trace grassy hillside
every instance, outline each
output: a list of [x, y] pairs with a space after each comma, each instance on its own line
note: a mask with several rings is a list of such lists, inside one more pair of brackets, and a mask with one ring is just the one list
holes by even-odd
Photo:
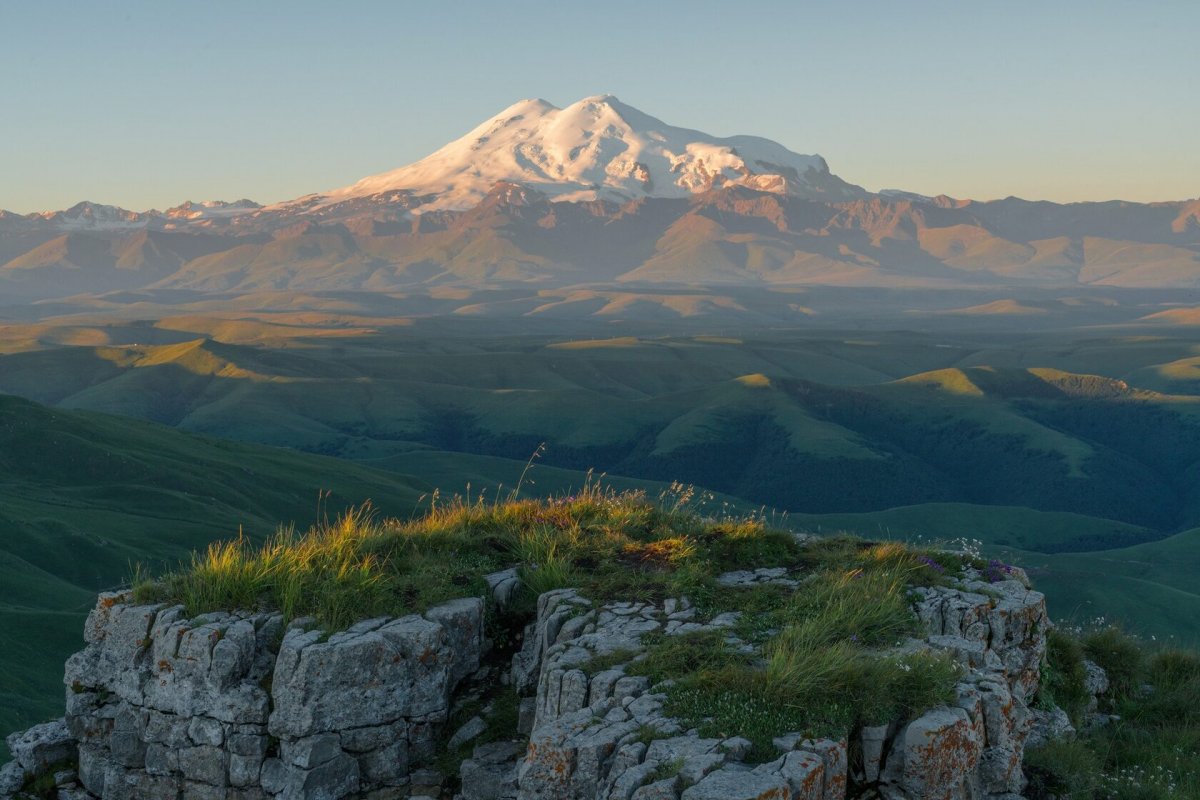
[[0, 686], [0, 731], [46, 718], [61, 702], [62, 659], [80, 645], [81, 622], [97, 590], [117, 585], [128, 574], [131, 563], [171, 564], [205, 542], [238, 534], [239, 528], [254, 539], [267, 535], [282, 521], [306, 525], [317, 515], [318, 491], [332, 492], [325, 502], [336, 509], [371, 498], [387, 513], [407, 515], [429, 485], [407, 476], [287, 450], [198, 437], [153, 424], [92, 413], [53, 410], [15, 397], [0, 396], [0, 588], [0, 668], [6, 677]]
[[[6, 480], [0, 518], [14, 521], [4, 551], [31, 586], [41, 570], [52, 589], [31, 608], [40, 614], [76, 610], [106, 576], [131, 559], [170, 558], [196, 542], [247, 525], [260, 532], [314, 504], [316, 487], [334, 487], [346, 502], [401, 490], [372, 488], [414, 474], [395, 513], [405, 515], [425, 484], [451, 492], [515, 485], [535, 448], [547, 444], [527, 493], [564, 492], [593, 467], [629, 489], [681, 481], [715, 490], [721, 502], [788, 510], [796, 526], [854, 530], [868, 536], [982, 539], [992, 551], [1043, 569], [1040, 579], [1061, 616], [1103, 613], [1190, 637], [1198, 632], [1187, 582], [1174, 572], [1195, 542], [1182, 532], [1200, 525], [1200, 398], [1185, 366], [1196, 356], [1194, 336], [1145, 330], [1005, 334], [963, 326], [918, 331], [828, 331], [699, 326], [690, 332], [627, 324], [599, 326], [568, 320], [542, 325], [552, 308], [516, 322], [488, 314], [506, 303], [530, 311], [529, 296], [446, 288], [432, 297], [273, 294], [189, 303], [185, 313], [169, 315], [139, 296], [96, 299], [95, 303], [159, 316], [136, 319], [81, 315], [0, 330], [0, 388], [63, 409], [90, 409], [166, 423], [178, 430], [245, 442], [251, 455], [219, 468], [181, 458], [138, 471], [96, 455], [17, 457], [23, 481]], [[107, 451], [161, 454], [162, 427], [147, 439], [114, 432]], [[384, 313], [444, 302], [449, 317], [414, 320]], [[298, 454], [248, 445], [280, 446], [345, 459], [294, 467]], [[236, 445], [208, 440], [209, 454], [239, 452]], [[92, 441], [88, 435], [60, 436], [58, 448]], [[276, 458], [277, 472], [255, 465], [265, 452]], [[1079, 297], [1058, 304], [1101, 304], [1103, 298]], [[594, 293], [571, 302], [609, 305]], [[550, 291], [539, 302], [553, 306], [560, 298]], [[473, 300], [478, 313], [454, 315]], [[63, 420], [104, 418], [62, 413]], [[31, 453], [35, 436], [16, 445]]]
[[1196, 592], [1195, 577], [1200, 569], [1200, 528], [1168, 536], [1118, 521], [1059, 512], [1042, 512], [1027, 508], [950, 504], [927, 504], [859, 514], [789, 515], [792, 526], [824, 533], [847, 531], [858, 535], [923, 543], [977, 539], [984, 554], [1024, 566], [1046, 596], [1054, 619], [1073, 624], [1093, 624], [1099, 617], [1164, 641], [1200, 644], [1200, 592]]
[[[403, 328], [328, 340], [329, 317], [309, 317], [311, 338], [296, 337], [286, 349], [196, 338], [173, 344], [54, 348], [0, 356], [0, 388], [64, 407], [133, 415], [192, 431], [383, 464], [415, 451], [432, 450], [520, 460], [546, 441], [546, 463], [574, 471], [589, 468], [651, 480], [692, 482], [758, 504], [809, 513], [860, 513], [928, 503], [1016, 506], [1111, 519], [1165, 533], [1200, 523], [1200, 498], [1189, 471], [1200, 458], [1200, 396], [1151, 392], [1123, 379], [1190, 349], [1186, 341], [1088, 340], [1064, 348], [1017, 338], [1002, 352], [992, 337], [892, 334], [861, 338], [827, 336], [628, 336], [601, 338], [526, 336], [447, 335]], [[1102, 362], [1115, 366], [1107, 375], [1079, 371]], [[969, 365], [986, 357], [999, 365]]]
[[1197, 588], [1196, 575], [1200, 573], [1200, 529], [1192, 529], [1158, 540], [1124, 548], [1066, 554], [1011, 553], [1007, 556], [1027, 565], [1061, 618], [1082, 623], [1100, 617], [1121, 623], [1142, 636], [1194, 645], [1200, 642], [1200, 630], [1195, 623], [1200, 617], [1200, 592]]
[[1007, 548], [1035, 553], [1076, 553], [1089, 550], [1108, 549], [1145, 542], [1160, 536], [1155, 531], [1128, 523], [1066, 512], [1042, 511], [1023, 507], [974, 505], [961, 503], [932, 503], [892, 508], [874, 512], [819, 514], [791, 513], [790, 518], [795, 526], [820, 532], [841, 530], [890, 539], [920, 539], [950, 541], [959, 538], [977, 539], [992, 548]]

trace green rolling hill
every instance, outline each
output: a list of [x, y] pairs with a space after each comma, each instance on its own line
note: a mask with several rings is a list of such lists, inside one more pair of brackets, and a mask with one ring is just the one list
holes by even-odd
[[[971, 364], [997, 354], [972, 341], [914, 334], [888, 334], [859, 339], [758, 334], [758, 338], [672, 336], [607, 338], [445, 336], [405, 330], [349, 336], [336, 342], [299, 337], [287, 348], [193, 339], [173, 344], [51, 348], [0, 356], [0, 389], [54, 405], [140, 417], [197, 433], [293, 448], [375, 464], [403, 464], [406, 453], [436, 451], [521, 460], [546, 441], [546, 463], [569, 470], [593, 469], [654, 481], [692, 482], [752, 503], [811, 514], [863, 513], [923, 504], [1011, 506], [1118, 521], [1163, 535], [1200, 523], [1200, 494], [1192, 477], [1200, 457], [1200, 396], [1141, 389], [1123, 378], [1188, 347], [1113, 340], [1057, 348], [1025, 340], [1027, 366]], [[1113, 376], [1076, 371], [1101, 359], [1128, 365]]]
[[304, 526], [316, 516], [318, 491], [331, 491], [325, 502], [332, 511], [370, 499], [386, 514], [407, 515], [430, 485], [408, 476], [284, 449], [199, 437], [154, 424], [93, 413], [52, 409], [10, 396], [0, 396], [0, 607], [0, 669], [6, 675], [0, 695], [0, 730], [12, 730], [53, 715], [61, 702], [61, 663], [80, 644], [81, 619], [94, 602], [95, 591], [119, 585], [136, 562], [152, 565], [175, 562], [211, 540], [244, 534], [259, 538], [289, 520]]
[[332, 511], [371, 497], [389, 514], [409, 514], [424, 491], [489, 491], [515, 485], [531, 452], [547, 443], [526, 493], [552, 493], [578, 486], [589, 467], [652, 493], [676, 479], [717, 492], [714, 505], [785, 510], [794, 527], [930, 540], [981, 539], [987, 552], [1030, 566], [1062, 617], [1106, 614], [1140, 628], [1200, 640], [1189, 576], [1200, 518], [1200, 399], [1179, 366], [1195, 356], [1193, 337], [1117, 331], [1038, 334], [955, 331], [805, 331], [712, 328], [685, 333], [626, 326], [604, 330], [570, 324], [524, 332], [470, 318], [412, 322], [363, 314], [350, 300], [326, 298], [332, 310], [222, 311], [131, 320], [85, 315], [5, 328], [0, 345], [0, 390], [36, 400], [0, 399], [0, 521], [5, 522], [0, 551], [0, 647], [12, 654], [12, 696], [3, 698], [3, 727], [40, 717], [57, 698], [57, 662], [76, 645], [79, 621], [95, 590], [120, 582], [132, 562], [170, 562], [212, 538], [269, 532], [280, 521], [311, 519], [318, 489], [333, 489]]

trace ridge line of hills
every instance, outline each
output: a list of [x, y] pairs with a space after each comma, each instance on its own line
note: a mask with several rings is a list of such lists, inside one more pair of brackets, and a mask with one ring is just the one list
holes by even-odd
[[84, 202], [65, 211], [23, 215], [0, 211], [0, 293], [34, 299], [120, 290], [260, 291], [265, 289], [390, 291], [421, 286], [533, 285], [559, 287], [580, 284], [898, 287], [1089, 286], [1152, 288], [1200, 288], [1200, 200], [1155, 203], [1108, 202], [1060, 204], [1016, 199], [979, 202], [893, 191], [872, 194], [835, 176], [821, 156], [797, 154], [772, 141], [752, 136], [717, 137], [664, 123], [605, 94], [559, 109], [541, 100], [520, 101], [424, 159], [334, 190], [264, 207], [250, 201], [186, 203], [163, 212], [137, 212]]

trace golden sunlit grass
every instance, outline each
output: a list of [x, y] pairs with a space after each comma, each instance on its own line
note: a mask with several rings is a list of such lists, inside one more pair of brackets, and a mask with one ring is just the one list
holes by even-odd
[[[769, 527], [761, 516], [702, 516], [694, 490], [677, 484], [654, 500], [641, 491], [618, 492], [590, 479], [578, 493], [542, 500], [432, 499], [427, 512], [411, 520], [380, 519], [365, 505], [301, 533], [286, 528], [258, 546], [242, 538], [214, 544], [181, 569], [156, 580], [139, 577], [134, 584], [138, 601], [180, 601], [191, 614], [224, 609], [277, 608], [289, 619], [310, 616], [327, 629], [338, 629], [364, 618], [413, 612], [454, 597], [486, 595], [484, 574], [516, 565], [522, 580], [517, 629], [527, 621], [537, 594], [569, 585], [598, 600], [660, 600], [669, 597], [690, 597], [702, 619], [732, 610], [742, 613], [734, 629], [687, 636], [649, 637], [645, 658], [627, 667], [632, 672], [675, 682], [668, 692], [669, 713], [714, 735], [728, 729], [750, 737], [761, 754], [771, 753], [770, 739], [789, 730], [819, 730], [845, 735], [854, 725], [879, 722], [922, 710], [950, 698], [958, 673], [950, 657], [934, 654], [886, 655], [919, 627], [907, 592], [913, 585], [934, 583], [961, 571], [965, 557], [912, 549], [898, 542], [871, 543], [840, 535], [800, 544], [792, 534]], [[723, 571], [783, 566], [802, 578], [798, 585], [720, 586], [716, 579]], [[753, 656], [730, 646], [728, 632], [753, 649]]]
[[703, 593], [709, 580], [724, 569], [795, 560], [797, 547], [788, 534], [769, 529], [760, 517], [708, 519], [691, 510], [692, 490], [679, 486], [654, 501], [641, 491], [619, 492], [590, 480], [578, 493], [546, 500], [441, 499], [435, 495], [426, 514], [411, 520], [381, 519], [366, 505], [300, 533], [284, 528], [259, 545], [242, 538], [214, 543], [179, 570], [153, 579], [138, 573], [134, 588], [139, 600], [179, 601], [193, 614], [232, 608], [275, 608], [289, 618], [315, 616], [323, 626], [338, 628], [364, 618], [417, 611], [452, 597], [483, 594], [484, 574], [516, 565], [532, 594], [570, 585], [607, 597], [625, 592], [632, 598], [662, 597], [694, 589]]

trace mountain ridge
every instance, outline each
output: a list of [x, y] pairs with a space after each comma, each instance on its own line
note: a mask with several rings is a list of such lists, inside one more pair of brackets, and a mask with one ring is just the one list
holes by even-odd
[[234, 291], [273, 289], [385, 291], [424, 285], [534, 284], [552, 286], [601, 283], [968, 287], [1028, 285], [1187, 288], [1200, 286], [1200, 199], [1146, 204], [1120, 201], [1061, 204], [1012, 198], [982, 202], [894, 190], [872, 193], [841, 180], [819, 155], [802, 155], [759, 136], [718, 137], [669, 125], [608, 95], [596, 95], [560, 109], [543, 100], [521, 100], [422, 160], [336, 189], [264, 207], [252, 201], [185, 203], [165, 211], [136, 212], [86, 201], [64, 211], [22, 215], [0, 212], [0, 292], [39, 298], [141, 288]]

